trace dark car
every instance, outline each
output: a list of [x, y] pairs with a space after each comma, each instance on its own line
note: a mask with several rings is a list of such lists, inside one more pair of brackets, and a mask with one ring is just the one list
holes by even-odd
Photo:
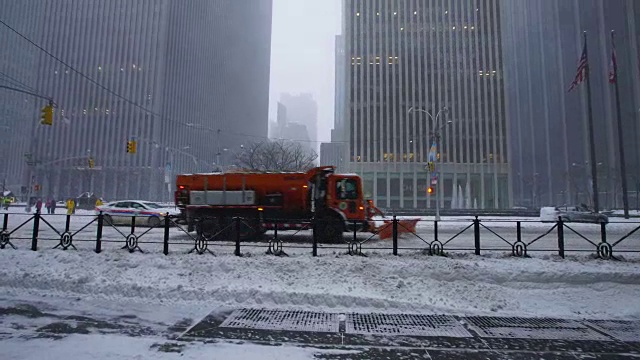
[[88, 210], [94, 210], [96, 206], [96, 202], [98, 198], [94, 193], [86, 192], [78, 196], [75, 200], [75, 208], [77, 209]]

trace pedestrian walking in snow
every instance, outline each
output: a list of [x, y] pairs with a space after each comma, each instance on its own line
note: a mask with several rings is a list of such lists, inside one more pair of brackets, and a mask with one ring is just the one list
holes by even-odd
[[45, 206], [47, 210], [47, 214], [51, 214], [52, 206], [51, 202], [51, 198], [49, 198], [51, 197], [47, 198], [47, 200], [45, 204]]
[[51, 200], [51, 214], [55, 214], [55, 211], [57, 206], [56, 201], [54, 197], [52, 197]]
[[39, 197], [36, 203], [36, 211], [37, 213], [41, 213], [41, 209], [43, 205], [42, 199], [40, 198]]

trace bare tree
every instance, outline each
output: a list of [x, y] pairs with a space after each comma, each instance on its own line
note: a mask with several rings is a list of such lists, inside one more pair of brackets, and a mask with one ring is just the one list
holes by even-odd
[[237, 154], [236, 160], [241, 168], [252, 171], [269, 172], [274, 172], [278, 171], [287, 172], [292, 172], [305, 171], [315, 166], [315, 161], [318, 156], [314, 151], [301, 145], [300, 143], [282, 140], [276, 141], [266, 141], [253, 143], [246, 147], [243, 152]]

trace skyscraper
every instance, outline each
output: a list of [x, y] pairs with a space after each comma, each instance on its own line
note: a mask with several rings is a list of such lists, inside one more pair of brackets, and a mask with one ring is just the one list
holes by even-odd
[[508, 158], [508, 122], [505, 114], [500, 14], [501, 1], [385, 0], [370, 1], [345, 0], [343, 12], [343, 33], [348, 67], [346, 71], [346, 109], [345, 128], [348, 135], [347, 169], [358, 173], [364, 177], [365, 193], [382, 207], [401, 208], [420, 208], [435, 207], [433, 196], [427, 195], [428, 177], [425, 167], [432, 138], [429, 133], [439, 129], [442, 133], [439, 157], [442, 162], [436, 195], [444, 208], [455, 207], [504, 208], [510, 206], [510, 190]]
[[316, 151], [318, 135], [317, 133], [318, 123], [318, 105], [311, 93], [292, 94], [284, 93], [280, 97], [280, 101], [287, 109], [287, 121], [289, 122], [303, 124], [306, 128], [308, 133], [312, 148]]
[[632, 208], [637, 206], [637, 193], [640, 189], [640, 32], [640, 4], [633, 0], [506, 0], [502, 9], [504, 37], [506, 82], [509, 118], [513, 120], [511, 128], [514, 199], [515, 204], [533, 207], [568, 204], [591, 204], [591, 170], [587, 124], [586, 84], [580, 84], [572, 93], [567, 91], [575, 75], [583, 45], [583, 31], [587, 31], [590, 74], [600, 202], [602, 208], [622, 208], [617, 128], [614, 88], [608, 81], [611, 59], [610, 31], [615, 29], [617, 42], [618, 77], [628, 182]]
[[[18, 117], [1, 119], [10, 129], [18, 129], [24, 123], [29, 124], [31, 131], [21, 132], [30, 159], [32, 179], [12, 179], [11, 183], [37, 182], [43, 186], [41, 196], [76, 196], [79, 192], [90, 191], [107, 198], [127, 198], [170, 199], [175, 173], [210, 170], [224, 164], [222, 150], [257, 137], [267, 137], [268, 97], [272, 5], [270, 0], [255, 2], [227, 0], [185, 2], [174, 0], [135, 1], [105, 0], [88, 2], [27, 0], [19, 2], [0, 0], [3, 20], [63, 61], [66, 65], [46, 54], [3, 27], [0, 45], [13, 51], [0, 53], [0, 70], [41, 94], [52, 97], [57, 104], [54, 127], [38, 125], [37, 117], [43, 102], [29, 99], [26, 106], [16, 106], [25, 96], [17, 94], [8, 95], [12, 100], [0, 100], [0, 114], [20, 113]], [[23, 149], [8, 149], [11, 176], [15, 177], [24, 163]], [[126, 146], [128, 139], [136, 139], [137, 154], [127, 154]], [[88, 156], [94, 159], [96, 169], [87, 169]]]

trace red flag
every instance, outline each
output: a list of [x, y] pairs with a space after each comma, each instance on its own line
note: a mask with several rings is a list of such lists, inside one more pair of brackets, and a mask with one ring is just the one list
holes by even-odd
[[617, 62], [615, 44], [613, 34], [612, 32], [612, 46], [611, 59], [609, 75], [609, 83], [613, 84], [616, 83], [617, 79]]
[[578, 66], [576, 75], [574, 80], [571, 84], [567, 92], [571, 92], [575, 87], [580, 84], [586, 79], [587, 73], [588, 61], [587, 56], [586, 39], [585, 41], [581, 57]]

